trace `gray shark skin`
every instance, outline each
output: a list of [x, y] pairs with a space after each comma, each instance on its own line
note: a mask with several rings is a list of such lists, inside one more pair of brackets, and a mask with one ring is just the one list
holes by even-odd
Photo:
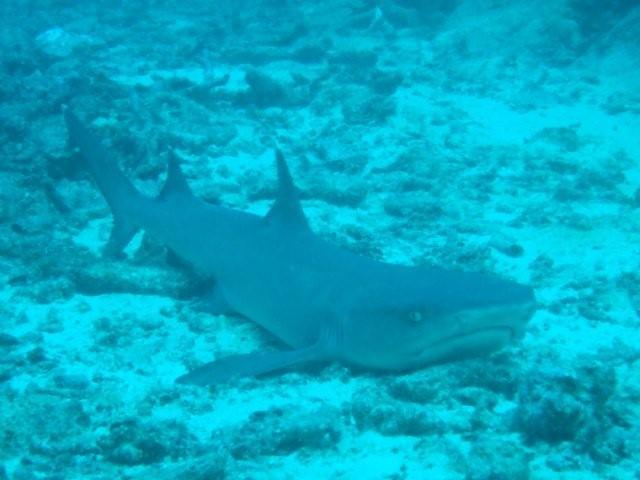
[[206, 385], [221, 383], [236, 377], [256, 376], [306, 362], [337, 361], [371, 370], [400, 371], [489, 353], [522, 336], [526, 325], [537, 306], [532, 288], [490, 274], [388, 264], [358, 255], [334, 246], [315, 235], [308, 226], [286, 163], [280, 151], [275, 151], [279, 185], [276, 200], [267, 215], [263, 217], [206, 203], [192, 194], [180, 170], [177, 158], [171, 152], [165, 186], [156, 199], [140, 194], [113, 162], [99, 141], [68, 107], [64, 112], [71, 147], [75, 147], [112, 211], [115, 224], [105, 252], [113, 255], [124, 248], [138, 229], [144, 229], [201, 272], [215, 278], [215, 304], [225, 310], [238, 313], [255, 322], [289, 346], [292, 350], [259, 352], [222, 358], [206, 364], [178, 378], [179, 383]]

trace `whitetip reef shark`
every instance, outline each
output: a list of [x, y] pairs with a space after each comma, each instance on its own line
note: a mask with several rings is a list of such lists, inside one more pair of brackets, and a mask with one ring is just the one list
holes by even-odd
[[159, 195], [153, 198], [141, 194], [111, 159], [99, 139], [65, 106], [64, 115], [71, 146], [76, 149], [111, 209], [113, 216], [113, 228], [105, 252], [111, 254], [120, 253], [140, 228], [159, 240], [198, 271], [214, 278], [216, 291], [210, 298], [212, 307], [220, 312], [234, 312], [252, 320], [286, 344], [290, 349], [228, 356], [203, 365], [177, 379], [177, 383], [203, 385], [217, 384], [238, 377], [257, 376], [304, 363], [337, 361], [367, 369], [386, 371], [402, 371], [489, 353], [522, 336], [527, 323], [537, 307], [533, 288], [486, 273], [445, 270], [441, 268], [390, 264], [355, 254], [327, 242], [313, 233], [304, 214], [286, 162], [280, 150], [275, 151], [278, 185], [275, 203], [264, 217], [207, 203], [192, 193], [180, 169], [176, 155], [170, 151], [166, 182]]

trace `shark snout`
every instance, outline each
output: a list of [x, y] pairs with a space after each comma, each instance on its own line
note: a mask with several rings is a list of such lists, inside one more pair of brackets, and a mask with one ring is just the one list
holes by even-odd
[[511, 311], [508, 310], [504, 312], [506, 322], [510, 319], [512, 335], [511, 341], [520, 340], [524, 335], [528, 324], [539, 306], [537, 300], [533, 299], [513, 307]]
[[517, 303], [460, 311], [441, 319], [439, 333], [432, 336], [416, 353], [418, 358], [425, 363], [437, 363], [456, 360], [484, 355], [500, 349], [524, 336], [527, 325], [537, 308], [537, 302], [533, 298]]

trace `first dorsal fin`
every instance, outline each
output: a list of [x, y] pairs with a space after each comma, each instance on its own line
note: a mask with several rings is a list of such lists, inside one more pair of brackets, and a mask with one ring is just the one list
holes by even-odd
[[270, 210], [265, 217], [267, 221], [279, 223], [294, 227], [308, 228], [308, 223], [299, 201], [298, 191], [294, 184], [286, 162], [282, 153], [279, 149], [275, 149], [278, 180], [278, 186], [276, 199]]
[[158, 197], [158, 198], [162, 200], [166, 199], [170, 196], [179, 194], [192, 196], [191, 188], [189, 187], [180, 167], [180, 162], [176, 154], [173, 150], [169, 150], [169, 155], [166, 181]]

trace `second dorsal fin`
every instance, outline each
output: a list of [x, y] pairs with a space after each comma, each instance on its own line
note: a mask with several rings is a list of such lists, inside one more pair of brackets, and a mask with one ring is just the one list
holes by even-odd
[[265, 218], [268, 222], [277, 222], [291, 227], [304, 228], [308, 228], [308, 223], [300, 204], [299, 200], [298, 191], [294, 184], [286, 162], [282, 153], [279, 149], [275, 149], [278, 180], [278, 187], [275, 201]]
[[189, 187], [180, 167], [180, 162], [176, 154], [173, 150], [169, 150], [169, 155], [167, 171], [167, 177], [164, 185], [158, 197], [159, 199], [163, 200], [174, 195], [187, 195], [191, 196], [192, 194], [190, 187]]

